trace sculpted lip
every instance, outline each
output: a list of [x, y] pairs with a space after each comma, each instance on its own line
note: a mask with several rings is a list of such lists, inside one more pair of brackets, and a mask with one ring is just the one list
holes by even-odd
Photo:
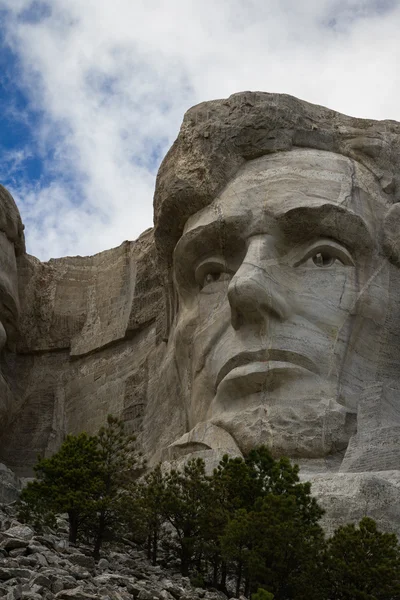
[[317, 374], [318, 372], [316, 365], [308, 358], [295, 352], [275, 349], [264, 349], [264, 350], [244, 352], [238, 354], [228, 360], [221, 368], [217, 376], [216, 383], [216, 389], [226, 376], [226, 375], [235, 368], [258, 362], [263, 362], [267, 363], [273, 361], [291, 363], [295, 365]]

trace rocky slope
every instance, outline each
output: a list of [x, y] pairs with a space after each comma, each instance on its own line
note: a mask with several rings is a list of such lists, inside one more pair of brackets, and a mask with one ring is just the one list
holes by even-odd
[[192, 587], [189, 580], [175, 571], [151, 565], [147, 560], [143, 551], [133, 545], [123, 545], [104, 552], [100, 561], [96, 564], [90, 554], [90, 548], [82, 546], [71, 546], [67, 543], [65, 522], [60, 519], [60, 528], [56, 534], [49, 531], [42, 535], [35, 533], [33, 529], [17, 521], [15, 517], [15, 509], [13, 505], [0, 505], [0, 596], [6, 600], [132, 600], [226, 600], [226, 596], [220, 592]]

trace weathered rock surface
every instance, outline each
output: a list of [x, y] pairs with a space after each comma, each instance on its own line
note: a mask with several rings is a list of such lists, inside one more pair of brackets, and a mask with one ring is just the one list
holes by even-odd
[[[183, 600], [226, 600], [226, 596], [220, 592], [209, 591], [191, 586], [188, 578], [181, 577], [175, 570], [150, 565], [140, 548], [125, 546], [113, 551], [109, 550], [104, 552], [104, 556], [96, 565], [90, 554], [90, 549], [86, 547], [69, 547], [65, 538], [50, 532], [44, 535], [36, 535], [30, 528], [16, 522], [12, 506], [0, 507], [0, 597], [10, 600], [55, 600]], [[6, 546], [5, 542], [13, 541], [13, 544]]]
[[0, 503], [10, 503], [14, 501], [18, 498], [19, 493], [21, 489], [21, 483], [19, 479], [12, 470], [2, 463], [0, 463]]
[[78, 257], [52, 260], [47, 263], [41, 263], [32, 257], [25, 255], [19, 258], [20, 298], [22, 309], [17, 353], [7, 353], [4, 358], [3, 371], [13, 387], [13, 417], [8, 427], [2, 431], [0, 457], [20, 475], [29, 475], [38, 454], [51, 454], [60, 444], [66, 432], [77, 433], [83, 429], [96, 432], [110, 411], [124, 418], [128, 431], [140, 433], [146, 401], [149, 372], [149, 352], [155, 348], [159, 320], [162, 315], [162, 291], [158, 280], [152, 231], [147, 231], [135, 242], [125, 242], [118, 248], [87, 258]]

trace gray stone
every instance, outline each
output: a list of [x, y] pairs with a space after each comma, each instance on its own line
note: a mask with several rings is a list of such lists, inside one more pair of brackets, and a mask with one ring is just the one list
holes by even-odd
[[[19, 479], [12, 470], [2, 463], [0, 463], [0, 503], [9, 503], [14, 502], [18, 498], [21, 488], [21, 483]], [[0, 390], [2, 385], [0, 381]], [[0, 400], [1, 403], [1, 397]]]
[[10, 551], [14, 549], [26, 548], [28, 546], [29, 542], [26, 540], [15, 538], [5, 538], [1, 543], [1, 547], [8, 551]]
[[19, 584], [12, 589], [8, 592], [7, 596], [7, 600], [19, 600], [23, 597], [23, 593], [22, 586], [23, 585]]
[[4, 581], [8, 580], [12, 578], [25, 579], [29, 579], [31, 572], [27, 569], [13, 567], [9, 568], [0, 568], [0, 579]]
[[137, 597], [138, 599], [139, 600], [153, 600], [158, 597], [152, 590], [148, 589], [141, 589]]
[[51, 580], [43, 574], [39, 573], [39, 574], [35, 575], [31, 581], [32, 585], [36, 585], [49, 589], [51, 589]]
[[83, 554], [80, 554], [76, 553], [78, 554], [73, 554], [68, 557], [68, 560], [72, 563], [90, 570], [94, 570], [95, 566], [95, 562], [93, 558], [94, 557], [87, 556]]
[[61, 600], [96, 600], [97, 597], [95, 595], [86, 593], [81, 587], [77, 587], [70, 590], [65, 590], [58, 592], [54, 597]]
[[110, 565], [109, 561], [103, 558], [102, 558], [98, 561], [97, 566], [97, 568], [100, 570], [105, 570], [109, 568], [110, 566]]
[[7, 537], [16, 538], [27, 541], [31, 540], [34, 535], [34, 532], [32, 528], [26, 525], [16, 525], [7, 529], [4, 533]]
[[183, 595], [184, 591], [183, 587], [169, 580], [163, 579], [160, 581], [162, 587], [172, 595], [176, 600], [180, 599]]
[[54, 594], [63, 590], [68, 590], [76, 588], [77, 582], [75, 578], [71, 576], [67, 575], [63, 575], [57, 577], [52, 583], [52, 590]]
[[109, 585], [111, 584], [120, 586], [125, 587], [131, 584], [133, 584], [134, 580], [133, 578], [127, 577], [120, 574], [113, 573], [104, 574], [98, 575], [93, 578], [93, 582], [97, 585]]
[[22, 548], [16, 548], [11, 550], [10, 549], [8, 553], [10, 557], [15, 557], [24, 556], [26, 553], [26, 549], [21, 547]]
[[167, 590], [165, 589], [161, 591], [159, 595], [160, 600], [173, 600], [174, 596]]
[[45, 555], [38, 552], [35, 556], [38, 563], [39, 564], [43, 567], [44, 567], [48, 566], [48, 562]]

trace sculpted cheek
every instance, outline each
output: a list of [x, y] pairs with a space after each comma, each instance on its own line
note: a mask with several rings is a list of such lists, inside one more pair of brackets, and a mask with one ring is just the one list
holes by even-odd
[[383, 246], [386, 254], [393, 264], [400, 266], [400, 204], [394, 204], [387, 213], [385, 217], [383, 229]]
[[7, 338], [6, 332], [1, 322], [0, 323], [0, 351], [2, 350], [5, 345]]

